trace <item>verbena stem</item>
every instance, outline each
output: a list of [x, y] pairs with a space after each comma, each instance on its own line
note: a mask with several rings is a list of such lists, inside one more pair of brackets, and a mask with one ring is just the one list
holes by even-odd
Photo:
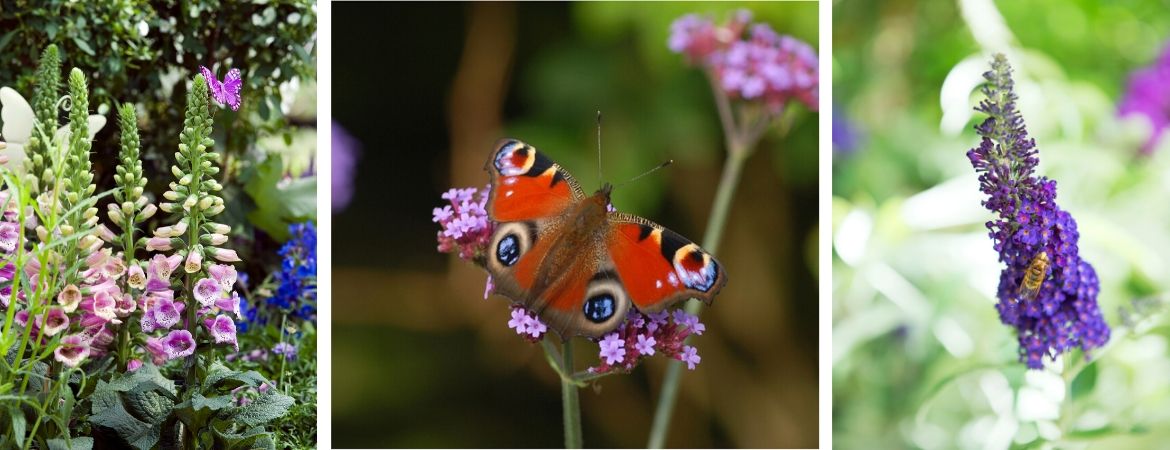
[[[730, 104], [730, 100], [709, 74], [725, 137], [728, 153], [709, 218], [702, 245], [705, 250], [713, 254], [717, 252], [732, 200], [744, 163], [763, 131], [750, 130], [746, 132], [749, 136], [742, 135], [736, 121]], [[673, 360], [668, 363], [653, 421], [647, 448], [663, 448], [677, 398], [682, 371], [683, 361]], [[686, 306], [686, 311], [697, 317], [700, 313], [700, 302], [690, 301]], [[684, 344], [691, 340], [687, 337]]]
[[562, 358], [561, 373], [562, 400], [564, 427], [565, 448], [570, 449], [582, 448], [582, 436], [578, 387], [574, 381], [562, 375], [572, 373], [573, 365], [572, 343], [570, 339], [563, 342], [561, 354]]

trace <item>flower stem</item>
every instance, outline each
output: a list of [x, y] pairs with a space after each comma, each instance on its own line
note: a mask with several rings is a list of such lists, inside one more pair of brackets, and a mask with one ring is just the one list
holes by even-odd
[[[730, 147], [724, 169], [716, 193], [714, 204], [709, 217], [708, 226], [703, 239], [703, 248], [714, 255], [719, 245], [731, 203], [749, 148]], [[668, 363], [647, 446], [651, 448], [663, 448], [677, 396], [682, 370], [683, 361], [673, 360]], [[694, 316], [699, 316], [699, 302], [691, 301], [686, 306], [686, 311]], [[729, 144], [736, 145], [737, 139], [728, 138]], [[732, 133], [732, 129], [724, 132]], [[690, 341], [689, 336], [684, 343]]]
[[[582, 437], [578, 388], [576, 384], [562, 375], [561, 379], [565, 444], [565, 448], [570, 449], [582, 448]], [[566, 340], [562, 346], [562, 372], [567, 373], [572, 373], [573, 363], [571, 340]]]

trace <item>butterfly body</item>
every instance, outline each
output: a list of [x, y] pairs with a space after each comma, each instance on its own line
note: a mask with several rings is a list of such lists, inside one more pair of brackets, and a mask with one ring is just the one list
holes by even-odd
[[597, 337], [609, 332], [621, 323], [632, 306], [645, 313], [658, 312], [679, 301], [694, 297], [710, 302], [726, 282], [726, 275], [717, 261], [690, 241], [641, 217], [609, 211], [611, 188], [607, 183], [593, 195], [587, 197], [571, 175], [527, 144], [514, 140], [502, 140], [487, 162], [492, 184], [487, 209], [496, 226], [489, 244], [485, 266], [492, 275], [498, 293], [538, 314], [546, 324], [564, 338], [579, 335]]

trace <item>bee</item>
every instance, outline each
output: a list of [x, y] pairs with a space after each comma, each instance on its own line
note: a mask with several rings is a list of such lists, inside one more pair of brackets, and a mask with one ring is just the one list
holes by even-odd
[[1050, 261], [1046, 252], [1042, 251], [1034, 256], [1021, 281], [1018, 292], [1019, 298], [1023, 301], [1028, 301], [1034, 299], [1041, 287], [1047, 275], [1049, 265]]

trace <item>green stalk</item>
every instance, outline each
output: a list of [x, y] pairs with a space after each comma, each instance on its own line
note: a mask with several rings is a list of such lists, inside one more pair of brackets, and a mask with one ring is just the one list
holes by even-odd
[[[572, 380], [562, 376], [561, 379], [564, 427], [565, 449], [577, 449], [582, 448], [582, 436], [578, 387]], [[566, 340], [562, 346], [562, 373], [572, 373], [573, 363], [571, 340]]]
[[[713, 207], [709, 217], [709, 225], [704, 236], [703, 249], [714, 254], [718, 248], [732, 199], [744, 164], [746, 152], [732, 150], [728, 155], [720, 182], [717, 189]], [[683, 361], [671, 360], [667, 367], [649, 438], [647, 448], [662, 448], [668, 431], [677, 397], [683, 365]], [[697, 317], [700, 312], [700, 302], [689, 301], [685, 308], [687, 312]], [[691, 338], [689, 335], [683, 344], [689, 343]]]
[[[745, 161], [762, 133], [751, 130], [742, 130], [736, 123], [735, 115], [731, 107], [730, 100], [716, 82], [713, 74], [708, 74], [711, 81], [717, 107], [723, 128], [728, 154], [716, 193], [702, 245], [707, 252], [716, 255], [731, 204]], [[673, 360], [668, 363], [655, 413], [647, 446], [649, 448], [663, 448], [677, 398], [683, 363], [683, 361]], [[689, 301], [685, 308], [688, 313], [698, 317], [700, 312], [700, 302]], [[689, 336], [683, 343], [688, 344], [691, 338]]]

